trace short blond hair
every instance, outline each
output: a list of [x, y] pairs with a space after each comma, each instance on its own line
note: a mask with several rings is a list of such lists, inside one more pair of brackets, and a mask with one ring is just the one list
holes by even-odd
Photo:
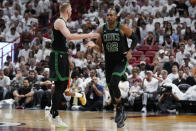
[[70, 3], [66, 2], [65, 2], [61, 4], [59, 8], [60, 12], [64, 12], [66, 10], [71, 6]]

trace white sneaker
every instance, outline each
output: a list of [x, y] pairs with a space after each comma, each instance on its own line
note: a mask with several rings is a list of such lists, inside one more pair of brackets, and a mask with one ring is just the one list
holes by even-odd
[[68, 128], [68, 125], [64, 122], [62, 120], [60, 116], [56, 116], [56, 117], [57, 118], [53, 119], [53, 123], [54, 123], [56, 127], [61, 128]]
[[146, 107], [143, 107], [141, 111], [141, 112], [146, 113], [147, 111]]
[[52, 108], [47, 106], [46, 105], [45, 110], [50, 110]]
[[168, 109], [166, 110], [170, 113], [176, 113], [177, 112], [176, 109]]

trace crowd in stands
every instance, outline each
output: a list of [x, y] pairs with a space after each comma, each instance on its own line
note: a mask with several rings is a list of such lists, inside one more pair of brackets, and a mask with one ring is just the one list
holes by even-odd
[[[51, 48], [51, 25], [58, 16], [58, 10], [59, 2], [65, 1], [72, 3], [73, 13], [73, 18], [67, 21], [67, 25], [71, 32], [84, 33], [94, 31], [106, 22], [107, 9], [111, 8], [115, 8], [120, 22], [130, 27], [137, 35], [139, 41], [137, 47], [132, 53], [132, 57], [129, 61], [128, 69], [126, 73], [127, 79], [122, 79], [119, 86], [123, 98], [129, 106], [134, 106], [135, 100], [141, 100], [142, 111], [147, 112], [147, 104], [150, 99], [157, 102], [157, 107], [163, 112], [167, 112], [171, 108], [179, 109], [181, 105], [177, 102], [181, 100], [196, 101], [196, 5], [189, 0], [112, 0], [108, 1], [104, 0], [94, 0], [90, 1], [86, 0], [81, 1], [67, 0], [0, 0], [0, 41], [14, 42], [15, 50], [14, 62], [12, 62], [12, 58], [8, 56], [3, 68], [0, 72], [0, 100], [11, 98], [15, 99], [16, 108], [36, 107], [42, 109], [50, 105], [51, 93], [53, 88], [53, 84], [49, 79], [49, 70], [48, 65]], [[71, 78], [71, 90], [77, 92], [85, 92], [87, 97], [87, 102], [86, 106], [79, 106], [81, 105], [77, 98], [73, 98], [66, 96], [62, 99], [61, 109], [82, 110], [95, 110], [112, 109], [111, 101], [105, 78], [104, 69], [104, 53], [99, 53], [92, 49], [85, 46], [88, 41], [86, 38], [85, 40], [69, 41], [69, 53], [75, 66], [72, 72]], [[79, 8], [81, 4], [85, 8]], [[128, 39], [128, 43], [131, 43], [131, 39]]]

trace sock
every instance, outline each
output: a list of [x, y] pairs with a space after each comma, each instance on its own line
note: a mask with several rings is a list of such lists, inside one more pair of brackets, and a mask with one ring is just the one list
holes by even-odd
[[75, 92], [75, 97], [78, 97], [79, 98], [83, 96], [81, 93], [79, 93]]

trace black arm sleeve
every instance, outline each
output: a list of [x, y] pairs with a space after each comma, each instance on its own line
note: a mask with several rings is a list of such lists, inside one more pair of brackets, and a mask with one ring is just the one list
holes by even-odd
[[131, 48], [130, 49], [134, 50], [137, 45], [138, 41], [138, 37], [137, 36], [133, 31], [131, 35], [129, 38], [133, 40], [132, 41]]

